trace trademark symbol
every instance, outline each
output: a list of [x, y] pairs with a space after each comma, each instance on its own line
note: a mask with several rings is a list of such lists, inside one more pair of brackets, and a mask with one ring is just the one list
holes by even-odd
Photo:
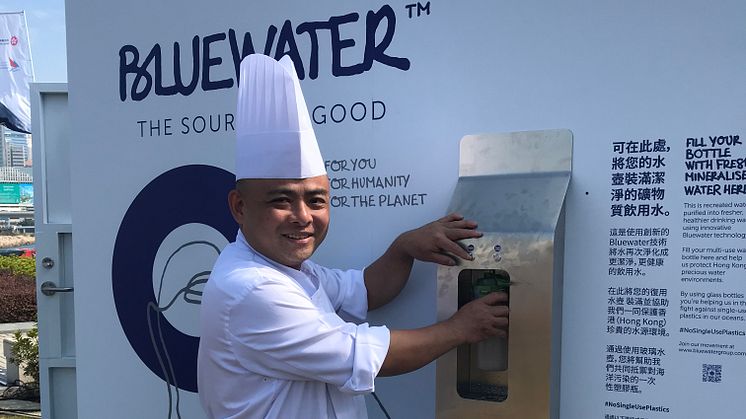
[[426, 15], [430, 15], [430, 1], [429, 1], [423, 5], [419, 2], [411, 4], [405, 5], [408, 12], [408, 17], [411, 19], [415, 17], [420, 17], [424, 12]]

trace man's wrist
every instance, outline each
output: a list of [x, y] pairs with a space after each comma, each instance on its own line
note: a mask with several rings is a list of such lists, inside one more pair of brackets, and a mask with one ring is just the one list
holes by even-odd
[[405, 232], [396, 237], [389, 247], [388, 251], [391, 257], [401, 261], [407, 261], [407, 259], [413, 259], [408, 249], [407, 239], [406, 236], [407, 232]]
[[458, 346], [467, 342], [467, 338], [462, 327], [460, 327], [458, 323], [452, 317], [448, 319], [441, 322], [440, 323], [443, 329], [443, 333], [447, 334], [449, 336], [453, 339], [453, 347]]

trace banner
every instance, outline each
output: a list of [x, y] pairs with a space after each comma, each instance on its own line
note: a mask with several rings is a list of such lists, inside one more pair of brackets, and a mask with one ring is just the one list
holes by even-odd
[[19, 204], [28, 205], [33, 205], [33, 184], [29, 183], [0, 182], [0, 204], [8, 204], [15, 205]]
[[29, 91], [29, 83], [34, 81], [34, 77], [27, 26], [24, 12], [14, 12], [12, 13], [0, 13], [0, 123], [15, 131], [26, 133], [30, 133], [31, 127]]

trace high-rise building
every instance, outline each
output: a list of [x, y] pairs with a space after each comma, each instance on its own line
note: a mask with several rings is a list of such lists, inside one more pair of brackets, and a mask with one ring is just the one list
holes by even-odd
[[32, 148], [30, 135], [13, 131], [3, 126], [0, 126], [0, 140], [1, 156], [2, 162], [1, 166], [10, 167], [32, 167]]

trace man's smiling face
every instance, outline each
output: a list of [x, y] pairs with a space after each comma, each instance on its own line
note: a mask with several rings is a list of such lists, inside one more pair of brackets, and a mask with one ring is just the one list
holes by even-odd
[[328, 231], [330, 194], [328, 177], [324, 175], [305, 179], [243, 179], [238, 182], [235, 190], [231, 191], [229, 198], [230, 209], [248, 243], [257, 251], [268, 258], [286, 266], [299, 269], [302, 262], [309, 258], [324, 239]]

